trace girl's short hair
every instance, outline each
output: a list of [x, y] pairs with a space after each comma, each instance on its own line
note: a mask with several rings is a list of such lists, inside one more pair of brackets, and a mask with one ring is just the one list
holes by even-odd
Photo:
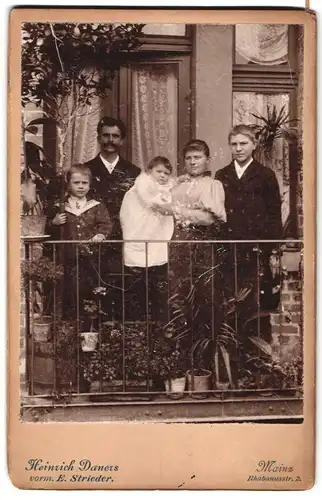
[[147, 167], [148, 172], [150, 170], [151, 170], [158, 165], [162, 165], [168, 170], [172, 173], [173, 168], [168, 158], [161, 156], [156, 156], [150, 161]]
[[92, 180], [92, 176], [90, 168], [83, 164], [75, 164], [71, 166], [71, 167], [66, 173], [66, 180], [69, 185], [69, 183], [73, 174], [75, 173], [79, 173], [85, 176], [88, 176], [90, 185], [91, 185]]
[[195, 140], [191, 140], [184, 146], [183, 151], [183, 156], [185, 157], [188, 152], [192, 151], [196, 151], [201, 152], [208, 158], [210, 158], [210, 152], [209, 147], [205, 141], [197, 139], [193, 139]]
[[243, 124], [241, 124], [233, 127], [229, 133], [228, 138], [228, 143], [232, 142], [231, 141], [231, 138], [237, 135], [241, 134], [246, 136], [254, 143], [258, 142], [257, 141], [257, 140], [254, 128], [251, 126]]

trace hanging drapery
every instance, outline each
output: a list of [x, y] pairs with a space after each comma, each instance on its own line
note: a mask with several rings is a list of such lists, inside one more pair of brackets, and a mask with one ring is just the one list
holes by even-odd
[[173, 166], [174, 174], [177, 170], [177, 152], [178, 100], [177, 96], [178, 90], [177, 78], [174, 66], [169, 64], [160, 65], [154, 64], [146, 65], [133, 69], [132, 78], [133, 83], [132, 104], [132, 162], [142, 169], [146, 167], [150, 160], [154, 157], [159, 155], [167, 157]]
[[[76, 163], [83, 163], [91, 159], [97, 154], [99, 149], [97, 141], [97, 124], [101, 116], [102, 104], [101, 99], [95, 96], [91, 97], [91, 104], [81, 107], [77, 103], [79, 98], [76, 87], [71, 93], [61, 106], [60, 113], [62, 125], [62, 129], [58, 139], [58, 147], [59, 159], [62, 153], [63, 158], [60, 162], [62, 169], [66, 170]], [[83, 72], [85, 77], [87, 75], [89, 79], [93, 78], [93, 69], [90, 68]]]
[[77, 118], [75, 122], [73, 156], [73, 163], [83, 163], [93, 158], [98, 154], [99, 148], [97, 137], [97, 125], [101, 116], [102, 105], [100, 99], [96, 98], [92, 101], [90, 106], [87, 107], [87, 113]]
[[[243, 124], [250, 125], [258, 125], [263, 126], [264, 122], [259, 119], [254, 117], [251, 113], [267, 117], [267, 105], [272, 109], [274, 105], [278, 111], [285, 105], [285, 112], [289, 112], [289, 94], [265, 94], [246, 92], [234, 92], [233, 97], [233, 125]], [[290, 212], [290, 188], [289, 179], [290, 175], [289, 154], [289, 147], [287, 142], [282, 138], [277, 138], [273, 143], [271, 151], [261, 155], [260, 161], [274, 171], [276, 175], [280, 190], [282, 202], [282, 219], [284, 225]]]
[[288, 58], [288, 25], [278, 24], [236, 24], [236, 52], [250, 62], [265, 65], [273, 65], [286, 63]]

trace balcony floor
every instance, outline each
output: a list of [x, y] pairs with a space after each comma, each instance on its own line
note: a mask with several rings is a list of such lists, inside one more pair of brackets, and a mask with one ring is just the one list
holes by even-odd
[[285, 396], [280, 396], [276, 394], [272, 396], [262, 396], [254, 395], [241, 397], [228, 395], [224, 398], [210, 397], [201, 400], [193, 399], [187, 395], [179, 400], [172, 400], [164, 396], [157, 396], [151, 401], [119, 401], [97, 402], [88, 401], [86, 396], [77, 396], [67, 403], [56, 403], [34, 396], [25, 398], [22, 407], [22, 421], [29, 422], [35, 421], [44, 422], [116, 422], [170, 422], [174, 423], [187, 422], [195, 423], [200, 422], [224, 422], [301, 423], [303, 419], [303, 400], [297, 397]]

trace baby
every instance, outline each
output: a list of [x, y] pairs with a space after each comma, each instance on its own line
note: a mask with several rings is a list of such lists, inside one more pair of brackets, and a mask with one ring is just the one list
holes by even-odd
[[[168, 159], [158, 155], [150, 161], [146, 171], [141, 173], [130, 190], [125, 194], [120, 211], [120, 218], [123, 234], [123, 240], [133, 240], [124, 244], [124, 262], [126, 266], [131, 267], [161, 266], [168, 263], [168, 246], [166, 242], [171, 240], [174, 228], [171, 206], [171, 191], [174, 182], [171, 177], [172, 167]], [[154, 243], [141, 243], [137, 240], [149, 241], [154, 240], [161, 240]]]

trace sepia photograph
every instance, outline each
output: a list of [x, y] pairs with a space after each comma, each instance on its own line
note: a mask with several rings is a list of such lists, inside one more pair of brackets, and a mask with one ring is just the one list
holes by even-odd
[[21, 22], [20, 277], [20, 422], [61, 422], [276, 423], [303, 424], [303, 321], [304, 242], [303, 237], [303, 138], [304, 24], [142, 24], [90, 22]]

